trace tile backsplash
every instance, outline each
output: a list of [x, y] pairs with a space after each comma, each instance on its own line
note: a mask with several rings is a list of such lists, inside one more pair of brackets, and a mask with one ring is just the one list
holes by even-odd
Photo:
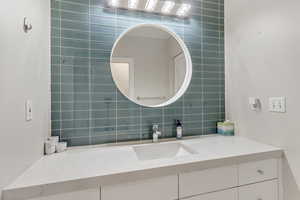
[[[175, 127], [174, 120], [179, 119], [183, 121], [184, 130], [183, 135], [200, 135], [216, 133], [216, 122], [224, 119], [225, 114], [224, 107], [224, 7], [223, 0], [192, 0], [191, 18], [185, 20], [172, 17], [140, 12], [106, 8], [104, 0], [51, 0], [51, 7], [51, 56], [52, 60], [51, 67], [51, 113], [52, 135], [56, 135], [67, 141], [69, 146], [87, 145], [149, 139], [151, 138], [151, 127], [153, 123], [158, 123], [162, 132], [162, 137], [175, 137]], [[120, 93], [112, 79], [109, 62], [111, 50], [115, 39], [124, 31], [135, 24], [152, 23], [165, 25], [182, 37], [188, 47], [191, 54], [193, 65], [193, 73], [191, 83], [183, 97], [171, 105], [161, 108], [148, 108], [137, 105], [129, 100]]]

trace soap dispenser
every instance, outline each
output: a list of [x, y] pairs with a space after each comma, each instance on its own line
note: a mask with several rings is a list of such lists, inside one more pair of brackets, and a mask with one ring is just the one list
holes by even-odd
[[182, 129], [183, 131], [182, 122], [181, 124], [180, 120], [176, 120], [176, 138], [178, 139], [182, 139]]

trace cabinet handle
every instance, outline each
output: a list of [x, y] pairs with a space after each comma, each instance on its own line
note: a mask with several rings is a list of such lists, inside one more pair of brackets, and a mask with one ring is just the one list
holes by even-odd
[[[257, 170], [258, 173], [262, 175], [264, 174], [264, 171], [259, 169], [260, 170]], [[261, 200], [263, 199], [259, 199], [257, 200]]]

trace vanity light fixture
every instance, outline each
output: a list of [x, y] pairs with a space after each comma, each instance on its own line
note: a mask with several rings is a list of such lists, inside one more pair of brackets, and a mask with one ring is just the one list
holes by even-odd
[[189, 4], [182, 4], [179, 8], [176, 13], [176, 15], [180, 17], [184, 17], [188, 15], [189, 10], [191, 9], [191, 5]]
[[119, 5], [119, 0], [109, 0], [108, 2], [109, 6], [114, 7], [118, 7]]
[[165, 14], [170, 14], [175, 5], [175, 2], [171, 1], [165, 1], [161, 10], [162, 13]]
[[138, 6], [139, 0], [128, 0], [128, 8], [131, 9], [136, 9]]
[[145, 8], [146, 11], [150, 12], [154, 11], [156, 6], [158, 2], [158, 0], [147, 0], [147, 2]]
[[189, 12], [191, 8], [191, 4], [189, 2], [192, 0], [181, 0], [184, 2], [180, 3], [179, 4], [178, 0], [103, 0], [106, 1], [107, 6], [111, 8], [126, 9], [132, 11], [137, 11], [153, 13], [163, 15], [167, 15], [185, 19], [189, 16]]

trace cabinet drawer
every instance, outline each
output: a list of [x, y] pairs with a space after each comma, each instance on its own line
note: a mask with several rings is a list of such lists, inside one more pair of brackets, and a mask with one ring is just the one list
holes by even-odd
[[238, 168], [239, 170], [239, 185], [242, 185], [249, 184], [266, 180], [269, 180], [278, 177], [277, 172], [277, 160], [275, 159], [270, 159], [266, 160], [252, 162], [240, 164]]
[[101, 187], [101, 200], [171, 200], [178, 199], [178, 175], [170, 176], [149, 179], [141, 180], [134, 182], [125, 183], [105, 186]]
[[229, 188], [236, 187], [238, 182], [237, 171], [237, 166], [228, 166], [224, 167], [203, 170], [186, 173], [179, 174], [179, 192], [180, 198], [185, 197], [206, 193]]
[[216, 192], [200, 195], [193, 197], [185, 199], [187, 200], [237, 200], [238, 198], [238, 196], [237, 189], [228, 189], [230, 190], [219, 191], [221, 192]]
[[242, 200], [278, 200], [278, 184], [277, 180], [272, 180], [274, 181], [268, 181], [260, 183], [254, 184], [249, 185], [240, 187], [238, 192], [239, 194], [239, 199]]

